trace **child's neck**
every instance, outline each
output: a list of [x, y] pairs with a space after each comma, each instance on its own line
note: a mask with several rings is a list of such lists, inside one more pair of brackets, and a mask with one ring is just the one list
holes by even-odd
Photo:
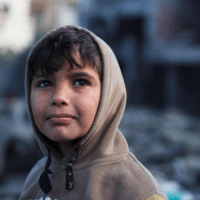
[[72, 141], [68, 141], [60, 143], [58, 143], [59, 148], [62, 155], [65, 156], [77, 143], [80, 139], [80, 138]]

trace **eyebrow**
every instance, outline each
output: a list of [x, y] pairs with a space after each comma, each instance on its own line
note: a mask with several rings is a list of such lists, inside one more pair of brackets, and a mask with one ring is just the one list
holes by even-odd
[[[91, 79], [95, 80], [95, 78], [93, 76], [86, 72], [75, 72], [67, 76], [70, 78], [75, 78], [73, 79], [80, 77], [87, 77]], [[48, 73], [47, 75], [42, 73], [41, 73], [34, 75], [32, 79], [33, 82], [35, 79], [43, 78], [47, 78], [48, 77]]]
[[86, 77], [87, 77], [91, 79], [95, 80], [95, 78], [93, 76], [86, 72], [75, 72], [73, 73], [68, 75], [68, 77], [73, 78]]
[[41, 73], [37, 74], [32, 77], [32, 81], [34, 81], [36, 79], [40, 78], [44, 78], [48, 76], [49, 75], [42, 74], [44, 73]]

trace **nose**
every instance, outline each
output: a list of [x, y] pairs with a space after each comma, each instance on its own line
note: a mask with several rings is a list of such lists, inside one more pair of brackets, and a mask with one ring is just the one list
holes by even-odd
[[54, 106], [58, 106], [58, 107], [66, 105], [70, 104], [69, 103], [69, 96], [68, 92], [67, 87], [66, 88], [63, 84], [63, 86], [59, 86], [55, 88], [52, 99], [52, 105]]

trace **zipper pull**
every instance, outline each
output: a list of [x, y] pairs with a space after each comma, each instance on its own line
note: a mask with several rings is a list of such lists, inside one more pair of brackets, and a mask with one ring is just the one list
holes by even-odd
[[72, 190], [73, 188], [74, 183], [73, 178], [73, 172], [72, 167], [74, 164], [77, 158], [78, 154], [78, 147], [77, 147], [73, 155], [68, 162], [66, 168], [65, 166], [66, 174], [66, 190]]

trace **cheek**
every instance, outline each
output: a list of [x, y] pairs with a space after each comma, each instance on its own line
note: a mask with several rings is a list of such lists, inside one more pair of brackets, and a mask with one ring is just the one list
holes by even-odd
[[43, 95], [38, 95], [34, 93], [32, 93], [31, 96], [30, 100], [32, 112], [36, 122], [37, 120], [44, 109], [45, 105], [45, 98], [44, 100], [45, 96]]
[[38, 107], [38, 103], [35, 102], [35, 97], [34, 99], [31, 95], [31, 108], [34, 120], [35, 120], [35, 122], [37, 125], [38, 127], [37, 120], [38, 122], [39, 113], [38, 113], [40, 109]]
[[100, 97], [100, 92], [98, 91], [94, 91], [96, 92], [91, 92], [89, 96], [88, 94], [87, 109], [88, 113], [90, 113], [90, 118], [92, 119], [89, 119], [93, 121], [96, 115], [97, 110], [99, 105]]

